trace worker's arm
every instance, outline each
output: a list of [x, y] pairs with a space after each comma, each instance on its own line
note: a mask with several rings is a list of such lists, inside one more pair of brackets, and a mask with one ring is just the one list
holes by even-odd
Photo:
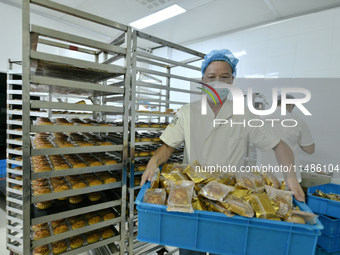
[[167, 162], [172, 153], [174, 152], [175, 148], [173, 148], [165, 144], [164, 144], [158, 148], [153, 155], [148, 163], [145, 171], [142, 176], [141, 183], [140, 185], [143, 186], [143, 185], [147, 180], [151, 181], [156, 169], [162, 164]]
[[305, 152], [309, 154], [313, 154], [315, 151], [315, 145], [314, 143], [308, 146], [303, 146], [299, 145], [301, 149]]
[[294, 195], [295, 198], [300, 201], [305, 201], [305, 196], [303, 191], [296, 177], [296, 175], [294, 167], [294, 155], [291, 149], [284, 141], [280, 140], [280, 141], [273, 149], [275, 153], [276, 158], [279, 164], [286, 168], [290, 170], [291, 171], [286, 171], [288, 172], [283, 171], [284, 178], [289, 190], [293, 191]]

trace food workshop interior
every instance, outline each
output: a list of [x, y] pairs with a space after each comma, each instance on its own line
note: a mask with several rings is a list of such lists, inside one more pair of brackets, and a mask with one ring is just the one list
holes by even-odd
[[123, 0], [0, 0], [0, 106], [0, 253], [15, 255], [91, 254], [100, 255], [148, 254], [181, 255], [192, 254], [259, 255], [315, 255], [340, 254], [340, 164], [339, 155], [340, 133], [339, 88], [340, 76], [340, 0]]

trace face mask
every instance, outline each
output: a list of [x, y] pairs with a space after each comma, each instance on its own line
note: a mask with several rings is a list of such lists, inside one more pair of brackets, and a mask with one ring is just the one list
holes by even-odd
[[[216, 88], [216, 86], [217, 84], [226, 85], [226, 83], [217, 81], [212, 82], [206, 83], [207, 84], [211, 86], [211, 87], [215, 89], [221, 100], [222, 101], [227, 97], [230, 92], [230, 90], [226, 88]], [[209, 91], [214, 98], [217, 103], [219, 102], [217, 95], [210, 89], [206, 86], [205, 89]], [[212, 99], [209, 94], [207, 97], [210, 101], [213, 101], [213, 99]], [[228, 85], [230, 85], [229, 83]]]

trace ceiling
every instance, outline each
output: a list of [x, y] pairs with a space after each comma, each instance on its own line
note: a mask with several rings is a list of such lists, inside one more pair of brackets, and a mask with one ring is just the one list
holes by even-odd
[[[143, 32], [179, 44], [181, 44], [224, 33], [263, 24], [274, 21], [318, 11], [334, 7], [340, 6], [340, 0], [70, 0], [55, 0], [53, 1], [112, 20], [126, 25], [138, 19], [176, 3], [187, 10], [186, 12], [177, 16], [141, 30]], [[95, 25], [68, 15], [61, 14], [38, 6], [32, 6], [35, 12], [41, 15], [49, 16], [85, 29], [92, 31], [106, 40], [115, 36], [111, 29], [101, 26]], [[21, 7], [21, 0], [0, 0], [1, 2]], [[156, 47], [154, 43], [143, 42], [142, 46], [145, 48], [150, 47]]]

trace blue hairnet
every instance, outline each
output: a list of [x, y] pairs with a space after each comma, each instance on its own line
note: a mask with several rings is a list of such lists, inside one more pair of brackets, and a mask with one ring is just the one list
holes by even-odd
[[232, 74], [235, 78], [237, 73], [236, 66], [239, 61], [230, 51], [226, 49], [221, 49], [223, 50], [214, 50], [209, 53], [206, 55], [205, 56], [201, 66], [202, 76], [204, 76], [205, 70], [211, 62], [216, 61], [224, 61], [228, 63], [229, 63], [232, 68], [233, 74]]

